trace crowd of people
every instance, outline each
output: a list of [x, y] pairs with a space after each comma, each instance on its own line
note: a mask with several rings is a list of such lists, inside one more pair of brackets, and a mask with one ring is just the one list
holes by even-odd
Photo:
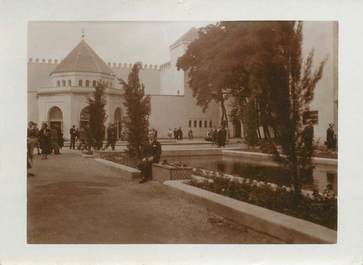
[[[37, 149], [37, 154], [41, 156], [41, 159], [47, 159], [49, 154], [54, 153], [55, 155], [59, 155], [60, 151], [64, 144], [63, 134], [58, 126], [54, 126], [49, 128], [47, 124], [43, 123], [40, 129], [39, 129], [37, 124], [33, 122], [29, 122], [27, 130], [27, 169], [33, 168], [32, 167], [34, 155], [34, 149]], [[32, 172], [27, 174], [32, 175]]]
[[223, 126], [218, 127], [220, 128], [214, 128], [210, 129], [207, 131], [207, 135], [205, 139], [207, 141], [209, 141], [216, 144], [219, 147], [225, 147], [226, 143], [227, 135], [227, 131], [225, 127]]
[[[27, 130], [27, 138], [29, 143], [31, 143], [31, 151], [36, 147], [38, 155], [41, 155], [41, 159], [47, 159], [47, 155], [53, 153], [59, 155], [61, 150], [64, 145], [64, 139], [63, 134], [59, 126], [55, 126], [49, 127], [47, 123], [43, 123], [40, 129], [38, 129], [38, 125], [33, 122], [29, 122]], [[31, 156], [33, 153], [31, 152]]]

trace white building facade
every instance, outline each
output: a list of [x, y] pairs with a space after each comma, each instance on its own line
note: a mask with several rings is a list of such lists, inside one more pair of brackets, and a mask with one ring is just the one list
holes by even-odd
[[[121, 128], [121, 121], [125, 112], [123, 101], [123, 90], [117, 78], [127, 80], [132, 64], [112, 63], [105, 63], [83, 38], [78, 45], [60, 62], [56, 60], [35, 59], [28, 59], [28, 120], [39, 123], [46, 122], [51, 126], [57, 126], [61, 128], [65, 138], [69, 140], [69, 129], [74, 125], [78, 127], [86, 123], [88, 118], [85, 114], [88, 99], [94, 90], [96, 82], [101, 81], [106, 84], [105, 95], [107, 120], [105, 126], [109, 123], [117, 123]], [[184, 54], [190, 44], [198, 35], [198, 29], [192, 28], [170, 46], [170, 61], [160, 66], [143, 64], [140, 73], [140, 79], [145, 87], [145, 93], [151, 96], [151, 107], [150, 126], [158, 130], [161, 138], [167, 137], [168, 130], [181, 127], [185, 135], [190, 127], [192, 129], [195, 137], [205, 137], [209, 129], [219, 125], [221, 118], [220, 106], [212, 102], [204, 113], [198, 105], [192, 95], [192, 90], [188, 87], [186, 73], [176, 68], [177, 59]], [[311, 105], [311, 114], [316, 116], [315, 131], [315, 139], [323, 141], [328, 124], [332, 122], [337, 125], [338, 85], [337, 67], [338, 61], [338, 22], [304, 22], [304, 41], [303, 52], [306, 56], [311, 49], [315, 48], [315, 63], [327, 58], [322, 80], [318, 83], [314, 99]], [[242, 126], [240, 122], [233, 122], [230, 118], [229, 129], [230, 137], [239, 137], [243, 136]]]

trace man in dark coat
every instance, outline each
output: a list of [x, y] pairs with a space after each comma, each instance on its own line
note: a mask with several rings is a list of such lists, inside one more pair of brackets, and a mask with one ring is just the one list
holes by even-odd
[[334, 124], [330, 123], [326, 133], [326, 144], [328, 149], [334, 149], [335, 147], [335, 137], [336, 139], [335, 135], [333, 127], [334, 127]]
[[50, 130], [51, 146], [54, 153], [55, 154], [60, 154], [59, 150], [59, 146], [58, 141], [59, 137], [57, 129], [53, 127], [52, 126]]
[[47, 155], [51, 153], [51, 142], [50, 131], [46, 123], [43, 123], [41, 129], [39, 133], [39, 142], [41, 151], [42, 159], [47, 159]]
[[218, 147], [225, 147], [226, 139], [226, 134], [227, 136], [226, 128], [225, 130], [224, 126], [221, 126], [218, 131], [217, 134], [217, 141]]
[[143, 183], [147, 181], [152, 179], [152, 165], [153, 163], [157, 163], [160, 161], [161, 151], [161, 145], [157, 140], [157, 131], [155, 130], [150, 130], [149, 133], [149, 142], [144, 148], [143, 153], [143, 157], [141, 163], [139, 167], [142, 173], [142, 178], [140, 182], [141, 183]]
[[75, 126], [74, 124], [70, 130], [70, 139], [71, 137], [70, 149], [75, 149], [75, 145], [77, 133]]

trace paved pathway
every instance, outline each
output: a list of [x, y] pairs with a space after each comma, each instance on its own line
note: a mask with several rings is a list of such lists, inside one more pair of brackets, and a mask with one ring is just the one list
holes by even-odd
[[252, 230], [228, 220], [214, 213], [199, 205], [178, 196], [176, 192], [160, 183], [152, 181], [141, 185], [135, 180], [131, 180], [121, 176], [115, 171], [98, 163], [92, 159], [79, 156], [76, 151], [68, 152], [59, 156], [51, 155], [48, 160], [35, 159], [32, 171], [36, 176], [28, 176], [28, 243], [176, 243], [279, 243], [278, 240]]

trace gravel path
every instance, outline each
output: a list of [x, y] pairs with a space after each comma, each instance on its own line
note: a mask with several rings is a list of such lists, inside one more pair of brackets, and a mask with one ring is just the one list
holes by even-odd
[[210, 211], [202, 206], [180, 197], [173, 190], [162, 184], [154, 181], [142, 184], [119, 175], [116, 171], [104, 166], [89, 158], [84, 158], [75, 153], [67, 153], [57, 156], [51, 155], [48, 160], [35, 159], [34, 167], [31, 171], [36, 176], [28, 176], [28, 214], [27, 233], [28, 243], [115, 243], [124, 244], [147, 243], [189, 243], [193, 244], [204, 243], [281, 243], [280, 241], [267, 235], [262, 234], [226, 219]]

